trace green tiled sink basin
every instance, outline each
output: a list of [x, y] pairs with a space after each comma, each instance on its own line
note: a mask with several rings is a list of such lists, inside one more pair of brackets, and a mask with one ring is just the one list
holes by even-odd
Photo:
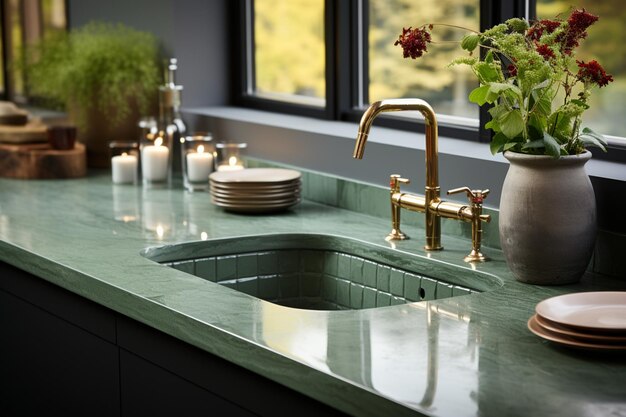
[[276, 304], [303, 309], [328, 310], [364, 309], [445, 298], [492, 290], [503, 285], [499, 279], [491, 275], [378, 246], [344, 237], [316, 234], [273, 234], [184, 243], [146, 249], [142, 255], [156, 262]]

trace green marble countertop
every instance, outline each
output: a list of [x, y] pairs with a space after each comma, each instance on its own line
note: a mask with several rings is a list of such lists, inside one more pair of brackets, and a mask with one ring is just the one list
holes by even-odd
[[[215, 239], [267, 233], [319, 233], [346, 236], [384, 247], [389, 221], [306, 201], [288, 213], [248, 216], [227, 213], [211, 205], [207, 193], [185, 193], [182, 189], [146, 190], [139, 187], [111, 185], [108, 173], [98, 173], [79, 180], [51, 181], [0, 180], [0, 259], [80, 295], [351, 414], [361, 416], [560, 416], [626, 415], [626, 361], [623, 355], [566, 349], [542, 340], [528, 331], [525, 325], [538, 301], [562, 292], [618, 288], [618, 283], [587, 276], [581, 285], [553, 288], [517, 284], [511, 277], [498, 251], [486, 249], [493, 261], [475, 266], [476, 270], [499, 277], [503, 286], [480, 294], [373, 309], [336, 312], [295, 310], [269, 303], [153, 262], [139, 255], [146, 248], [174, 243]], [[466, 240], [443, 235], [444, 251], [425, 255], [421, 230], [408, 230], [416, 239], [395, 243], [402, 256], [429, 256], [434, 264], [443, 263], [458, 266], [460, 275], [471, 267], [462, 261], [471, 244]]]

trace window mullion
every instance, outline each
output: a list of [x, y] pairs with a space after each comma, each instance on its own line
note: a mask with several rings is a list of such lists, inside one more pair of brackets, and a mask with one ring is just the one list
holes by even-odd
[[332, 0], [325, 0], [324, 9], [324, 30], [325, 52], [325, 63], [326, 107], [326, 118], [331, 119], [336, 119], [340, 106], [339, 102], [341, 95], [339, 89], [342, 84], [339, 79], [337, 68], [340, 62], [341, 44], [341, 33], [342, 25], [340, 24], [342, 16], [340, 8], [343, 2], [336, 2]]
[[252, 17], [250, 12], [251, 0], [239, 0], [233, 4], [231, 18], [231, 25], [232, 29], [231, 36], [234, 45], [231, 47], [231, 51], [237, 51], [231, 54], [231, 64], [232, 68], [236, 69], [236, 76], [232, 78], [231, 89], [231, 95], [233, 103], [237, 105], [243, 105], [243, 97], [247, 94], [249, 94], [251, 73], [250, 72], [253, 65], [249, 60], [252, 53], [250, 43], [248, 40], [252, 35], [252, 29], [250, 24]]
[[336, 32], [335, 41], [335, 67], [333, 73], [335, 86], [336, 104], [334, 118], [345, 120], [354, 109], [363, 105], [364, 101], [364, 79], [367, 75], [367, 68], [363, 66], [363, 61], [360, 47], [367, 44], [363, 38], [363, 25], [359, 20], [363, 6], [364, 0], [350, 0], [348, 1], [334, 2], [336, 15], [334, 23]]
[[369, 92], [367, 87], [369, 84], [369, 65], [367, 57], [367, 52], [369, 49], [369, 39], [368, 35], [369, 19], [369, 0], [353, 0], [353, 14], [352, 24], [353, 28], [352, 32], [354, 43], [357, 47], [353, 51], [352, 56], [353, 64], [358, 72], [358, 76], [353, 82], [353, 107], [360, 108], [364, 107], [369, 101]]
[[245, 80], [244, 89], [245, 94], [252, 94], [256, 89], [256, 61], [254, 52], [255, 38], [255, 24], [253, 16], [254, 4], [254, 0], [244, 0], [245, 5], [244, 16], [244, 24], [246, 28], [246, 35], [244, 40], [245, 44], [244, 52], [245, 54], [245, 62], [250, 62], [244, 69]]

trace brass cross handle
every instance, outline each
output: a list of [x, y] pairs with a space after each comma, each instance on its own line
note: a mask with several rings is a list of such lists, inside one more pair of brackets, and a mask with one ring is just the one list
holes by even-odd
[[399, 192], [400, 190], [400, 183], [409, 184], [410, 180], [406, 178], [402, 178], [401, 175], [396, 174], [392, 174], [391, 176], [390, 174], [390, 189], [392, 193], [395, 192]]
[[400, 206], [394, 203], [393, 195], [400, 192], [400, 184], [402, 183], [406, 184], [410, 183], [410, 180], [406, 178], [402, 178], [401, 175], [395, 174], [390, 175], [390, 187], [391, 209], [391, 218], [392, 228], [391, 232], [387, 235], [386, 239], [387, 241], [398, 240], [404, 240], [409, 237], [400, 230]]
[[470, 203], [472, 230], [472, 251], [463, 259], [467, 262], [483, 262], [489, 259], [480, 252], [482, 233], [482, 222], [490, 222], [490, 215], [486, 215], [482, 214], [482, 205], [490, 190], [473, 190], [468, 187], [461, 187], [447, 191], [448, 195], [465, 192]]
[[449, 195], [464, 192], [467, 194], [470, 203], [475, 204], [482, 204], [485, 198], [486, 198], [490, 191], [489, 189], [483, 190], [473, 190], [466, 186], [467, 187], [462, 187], [450, 190], [446, 193]]

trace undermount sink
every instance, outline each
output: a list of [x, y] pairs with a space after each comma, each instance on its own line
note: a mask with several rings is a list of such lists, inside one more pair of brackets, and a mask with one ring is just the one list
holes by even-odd
[[491, 275], [417, 256], [411, 256], [391, 249], [344, 237], [316, 234], [269, 234], [184, 243], [146, 249], [141, 254], [151, 260], [273, 303], [294, 308], [320, 310], [339, 310], [372, 308], [445, 298], [492, 290], [503, 285], [499, 279]]

